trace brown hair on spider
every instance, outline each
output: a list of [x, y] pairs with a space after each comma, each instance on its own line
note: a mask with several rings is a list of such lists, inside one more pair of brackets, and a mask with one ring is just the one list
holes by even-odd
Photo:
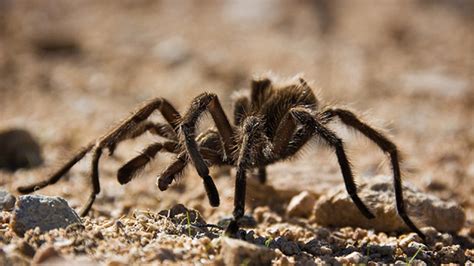
[[[373, 219], [374, 215], [359, 197], [350, 164], [346, 154], [343, 141], [326, 125], [336, 117], [344, 124], [358, 131], [372, 141], [389, 156], [393, 172], [397, 211], [407, 226], [423, 238], [424, 234], [417, 228], [407, 214], [403, 199], [398, 151], [396, 145], [380, 132], [358, 118], [356, 114], [346, 109], [334, 108], [321, 109], [317, 98], [307, 82], [301, 78], [295, 79], [292, 83], [285, 85], [276, 84], [268, 77], [252, 80], [250, 89], [237, 94], [234, 102], [233, 125], [229, 121], [216, 94], [210, 93], [202, 93], [195, 98], [183, 116], [165, 98], [156, 98], [147, 102], [109, 132], [83, 148], [57, 171], [44, 181], [18, 188], [21, 193], [30, 193], [36, 190], [57, 182], [65, 173], [88, 153], [92, 151], [91, 173], [92, 191], [87, 202], [80, 213], [83, 216], [87, 214], [100, 190], [98, 165], [103, 149], [108, 149], [110, 154], [114, 152], [116, 145], [125, 139], [137, 137], [147, 131], [163, 137], [166, 141], [153, 143], [119, 169], [117, 175], [118, 181], [122, 184], [128, 183], [160, 152], [167, 152], [177, 154], [174, 160], [159, 176], [157, 182], [159, 189], [163, 191], [184, 172], [186, 166], [191, 162], [202, 179], [210, 204], [215, 207], [220, 203], [218, 191], [209, 173], [209, 167], [227, 165], [237, 168], [236, 177], [233, 218], [226, 230], [227, 234], [235, 236], [239, 228], [238, 222], [243, 216], [245, 207], [246, 177], [248, 171], [258, 169], [259, 182], [266, 183], [266, 166], [292, 157], [312, 138], [317, 137], [331, 147], [337, 157], [347, 191], [357, 207], [366, 218]], [[196, 130], [199, 119], [206, 111], [210, 113], [216, 127], [197, 135]], [[167, 123], [154, 123], [146, 119], [156, 110], [160, 111]]]

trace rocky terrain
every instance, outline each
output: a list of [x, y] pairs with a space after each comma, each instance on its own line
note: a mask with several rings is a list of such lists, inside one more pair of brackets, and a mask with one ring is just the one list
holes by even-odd
[[[290, 265], [382, 263], [431, 265], [445, 263], [472, 264], [474, 260], [474, 94], [473, 71], [474, 67], [473, 6], [472, 1], [346, 1], [215, 1], [83, 0], [79, 1], [7, 0], [0, 3], [0, 265], [18, 265], [35, 263], [80, 265], [89, 264], [121, 265], [136, 264]], [[337, 105], [351, 109], [390, 137], [401, 151], [405, 201], [410, 216], [426, 235], [426, 241], [408, 230], [396, 213], [389, 159], [363, 136], [334, 123], [330, 125], [344, 140], [354, 169], [362, 200], [370, 206], [378, 218], [369, 221], [360, 214], [345, 190], [337, 161], [332, 151], [314, 140], [294, 159], [268, 167], [268, 184], [262, 185], [252, 173], [248, 178], [246, 215], [236, 240], [225, 236], [224, 229], [232, 214], [235, 169], [214, 168], [210, 171], [222, 198], [219, 208], [210, 207], [200, 178], [192, 167], [165, 192], [155, 187], [156, 177], [174, 158], [171, 154], [159, 153], [152, 164], [126, 186], [121, 186], [116, 179], [117, 169], [146, 146], [160, 138], [150, 134], [121, 143], [112, 157], [104, 155], [100, 165], [101, 191], [88, 217], [79, 218], [76, 213], [86, 201], [90, 190], [90, 155], [79, 163], [58, 183], [29, 195], [20, 195], [15, 188], [45, 178], [82, 147], [111, 128], [144, 100], [160, 96], [168, 99], [183, 113], [197, 94], [206, 90], [218, 94], [228, 115], [232, 114], [231, 94], [248, 86], [252, 77], [270, 72], [284, 79], [303, 75], [324, 105]], [[200, 131], [212, 126], [210, 118], [202, 120]], [[159, 114], [151, 116], [153, 121], [162, 121]]]

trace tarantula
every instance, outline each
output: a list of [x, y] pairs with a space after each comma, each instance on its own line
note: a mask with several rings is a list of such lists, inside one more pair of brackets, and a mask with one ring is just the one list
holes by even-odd
[[[112, 155], [117, 144], [128, 138], [134, 138], [148, 131], [163, 137], [167, 141], [152, 144], [120, 168], [117, 173], [118, 182], [123, 185], [129, 182], [161, 151], [177, 154], [174, 160], [159, 176], [156, 183], [163, 192], [182, 173], [189, 162], [193, 164], [203, 182], [210, 204], [215, 207], [220, 203], [218, 191], [209, 173], [209, 166], [229, 165], [237, 168], [236, 176], [233, 218], [225, 231], [230, 235], [235, 235], [239, 229], [238, 220], [244, 216], [247, 172], [254, 169], [258, 170], [258, 178], [262, 184], [266, 179], [266, 166], [293, 156], [313, 137], [318, 137], [335, 151], [347, 191], [355, 204], [364, 216], [370, 219], [376, 217], [359, 198], [350, 164], [345, 151], [343, 141], [332, 131], [325, 126], [337, 116], [342, 123], [359, 131], [372, 141], [390, 157], [393, 173], [397, 211], [407, 226], [423, 238], [423, 233], [416, 227], [407, 214], [403, 199], [398, 150], [396, 145], [381, 133], [360, 120], [352, 111], [336, 108], [319, 109], [319, 101], [306, 81], [300, 78], [287, 85], [274, 84], [270, 78], [262, 78], [251, 81], [251, 89], [236, 96], [234, 110], [234, 126], [230, 123], [216, 95], [212, 93], [202, 93], [193, 100], [190, 107], [183, 117], [166, 99], [156, 98], [146, 103], [116, 127], [98, 139], [83, 148], [57, 171], [46, 180], [31, 185], [18, 188], [20, 193], [30, 193], [36, 190], [55, 183], [75, 164], [89, 152], [93, 153], [91, 165], [91, 180], [93, 188], [88, 200], [80, 212], [81, 217], [87, 214], [100, 190], [98, 165], [104, 148]], [[199, 135], [195, 134], [199, 119], [208, 110], [216, 126]], [[153, 123], [146, 120], [155, 110], [159, 110], [167, 123]]]

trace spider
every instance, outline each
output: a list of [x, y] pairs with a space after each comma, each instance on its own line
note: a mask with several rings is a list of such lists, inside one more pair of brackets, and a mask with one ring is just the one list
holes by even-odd
[[[235, 191], [233, 217], [226, 230], [227, 234], [235, 236], [239, 228], [238, 221], [244, 216], [246, 188], [246, 176], [249, 171], [258, 170], [259, 182], [266, 183], [266, 166], [293, 156], [314, 137], [318, 137], [335, 151], [345, 184], [346, 189], [356, 206], [365, 217], [372, 219], [374, 215], [359, 197], [350, 164], [346, 154], [343, 141], [326, 125], [337, 117], [342, 123], [359, 131], [374, 143], [390, 157], [393, 173], [397, 211], [407, 226], [423, 238], [424, 234], [417, 228], [407, 214], [404, 203], [402, 190], [398, 151], [396, 145], [381, 133], [362, 121], [352, 111], [336, 108], [320, 108], [320, 103], [307, 82], [301, 78], [294, 79], [290, 84], [280, 85], [274, 82], [268, 76], [252, 80], [250, 90], [245, 90], [236, 95], [234, 105], [233, 126], [229, 121], [216, 94], [210, 93], [203, 93], [195, 97], [187, 111], [182, 117], [178, 112], [166, 99], [156, 98], [147, 102], [109, 132], [87, 145], [46, 180], [17, 189], [22, 193], [30, 193], [36, 190], [55, 183], [89, 152], [93, 153], [91, 163], [91, 182], [93, 188], [87, 202], [80, 212], [81, 216], [86, 216], [100, 190], [98, 165], [104, 148], [112, 155], [118, 143], [129, 138], [134, 138], [146, 132], [150, 132], [163, 137], [166, 141], [153, 143], [119, 169], [117, 173], [118, 183], [123, 184], [130, 182], [160, 151], [177, 154], [174, 161], [158, 176], [157, 185], [161, 191], [166, 190], [173, 181], [183, 174], [185, 168], [191, 161], [202, 180], [210, 205], [216, 208], [220, 203], [218, 191], [209, 173], [209, 166], [229, 166], [236, 167]], [[197, 125], [199, 120], [208, 111], [217, 126], [197, 135]], [[157, 109], [168, 123], [154, 123], [146, 119]]]

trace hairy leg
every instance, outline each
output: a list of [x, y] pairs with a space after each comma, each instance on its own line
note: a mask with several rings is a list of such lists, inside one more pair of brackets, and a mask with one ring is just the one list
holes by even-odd
[[179, 126], [180, 116], [173, 106], [169, 102], [162, 98], [156, 98], [146, 103], [121, 123], [108, 133], [101, 137], [94, 143], [90, 144], [81, 150], [71, 159], [50, 177], [46, 180], [31, 185], [18, 188], [18, 191], [22, 193], [29, 193], [35, 190], [57, 182], [65, 174], [90, 151], [93, 150], [93, 156], [91, 166], [91, 178], [93, 189], [88, 201], [82, 210], [80, 215], [86, 215], [95, 200], [95, 197], [100, 191], [98, 166], [99, 160], [102, 154], [102, 149], [114, 146], [122, 139], [151, 115], [156, 110], [160, 110], [163, 116], [172, 127], [177, 132]]
[[394, 181], [396, 205], [398, 213], [408, 227], [413, 231], [423, 238], [425, 238], [425, 236], [416, 226], [409, 217], [406, 210], [403, 198], [403, 193], [398, 151], [396, 145], [381, 133], [360, 120], [353, 112], [342, 109], [328, 109], [322, 113], [322, 117], [328, 121], [336, 116], [345, 124], [356, 129], [368, 138], [377, 144], [379, 148], [389, 155], [392, 166]]
[[118, 141], [108, 146], [109, 156], [113, 155], [114, 152], [118, 143], [123, 141], [127, 139], [133, 139], [138, 137], [147, 132], [154, 134], [172, 141], [178, 141], [178, 136], [176, 132], [175, 132], [170, 124], [160, 123], [155, 123], [150, 121], [146, 121], [141, 123], [134, 129], [128, 134]]
[[246, 118], [243, 123], [243, 139], [240, 147], [237, 165], [236, 181], [235, 186], [234, 204], [233, 219], [226, 230], [226, 234], [233, 236], [235, 236], [239, 228], [238, 221], [243, 217], [245, 209], [246, 185], [246, 172], [251, 166], [255, 158], [252, 158], [252, 154], [256, 146], [260, 139], [258, 138], [262, 131], [262, 122], [256, 117], [252, 116]]
[[[197, 137], [200, 152], [206, 162], [208, 162], [208, 165], [223, 165], [225, 164], [221, 149], [216, 149], [220, 144], [221, 146], [219, 135], [215, 130], [209, 130]], [[181, 176], [184, 171], [189, 159], [186, 155], [186, 153], [182, 152], [177, 157], [173, 163], [169, 165], [165, 171], [158, 177], [157, 184], [160, 190], [164, 191], [168, 188], [170, 184], [180, 176]], [[210, 196], [215, 196], [213, 195], [207, 195]]]
[[241, 96], [235, 100], [234, 107], [234, 114], [233, 112], [234, 120], [234, 125], [239, 126], [242, 122], [245, 117], [249, 114], [250, 110], [250, 104], [249, 100], [247, 96]]
[[[185, 153], [181, 153], [158, 177], [156, 183], [160, 190], [163, 191], [167, 190], [170, 184], [181, 176], [183, 175], [185, 169], [189, 162], [186, 158]], [[204, 158], [208, 161], [210, 165], [218, 165], [223, 164], [221, 157], [212, 150], [205, 148], [201, 148]], [[204, 183], [205, 189], [210, 202], [219, 202], [218, 193], [208, 193], [208, 190], [206, 186], [214, 186], [215, 190], [218, 191], [211, 179], [212, 184], [208, 184]], [[216, 196], [218, 198], [212, 198]], [[203, 181], [206, 182], [206, 180]]]
[[172, 153], [177, 153], [179, 150], [178, 143], [176, 142], [169, 141], [162, 143], [155, 143], [147, 147], [137, 156], [130, 160], [119, 169], [117, 173], [117, 178], [120, 184], [125, 184], [129, 182], [136, 176], [140, 173], [147, 164], [153, 160], [157, 153], [163, 150]]
[[349, 161], [344, 150], [344, 146], [342, 141], [337, 135], [315, 119], [307, 110], [302, 108], [300, 109], [293, 109], [291, 112], [297, 120], [299, 120], [302, 125], [312, 131], [314, 135], [321, 137], [326, 143], [334, 149], [339, 163], [344, 180], [346, 188], [353, 201], [358, 208], [364, 216], [370, 219], [375, 218], [375, 217], [372, 213], [360, 199], [357, 193], [357, 188], [353, 176]]
[[252, 110], [255, 111], [259, 110], [260, 108], [267, 99], [271, 93], [271, 81], [267, 78], [263, 78], [261, 79], [256, 79], [252, 80], [251, 85], [251, 96], [250, 94], [251, 106]]
[[24, 186], [17, 187], [18, 192], [24, 194], [28, 194], [52, 184], [54, 184], [60, 180], [69, 170], [74, 165], [79, 161], [93, 148], [94, 144], [92, 143], [83, 148], [59, 169], [47, 179], [39, 182]]
[[93, 155], [91, 163], [91, 182], [93, 187], [90, 195], [86, 203], [83, 207], [79, 213], [81, 217], [82, 217], [86, 216], [95, 200], [96, 196], [96, 195], [100, 193], [99, 173], [99, 169], [98, 167], [100, 158], [102, 154], [102, 148], [98, 147], [95, 147], [93, 151]]
[[190, 108], [183, 117], [181, 128], [184, 137], [184, 141], [187, 152], [198, 173], [202, 177], [211, 205], [214, 206], [219, 206], [219, 199], [218, 192], [212, 179], [209, 175], [209, 170], [202, 156], [199, 151], [198, 145], [196, 141], [196, 129], [198, 120], [207, 109], [209, 111], [215, 123], [222, 140], [226, 157], [230, 157], [233, 149], [233, 130], [226, 116], [216, 95], [208, 93], [203, 93], [194, 99]]

